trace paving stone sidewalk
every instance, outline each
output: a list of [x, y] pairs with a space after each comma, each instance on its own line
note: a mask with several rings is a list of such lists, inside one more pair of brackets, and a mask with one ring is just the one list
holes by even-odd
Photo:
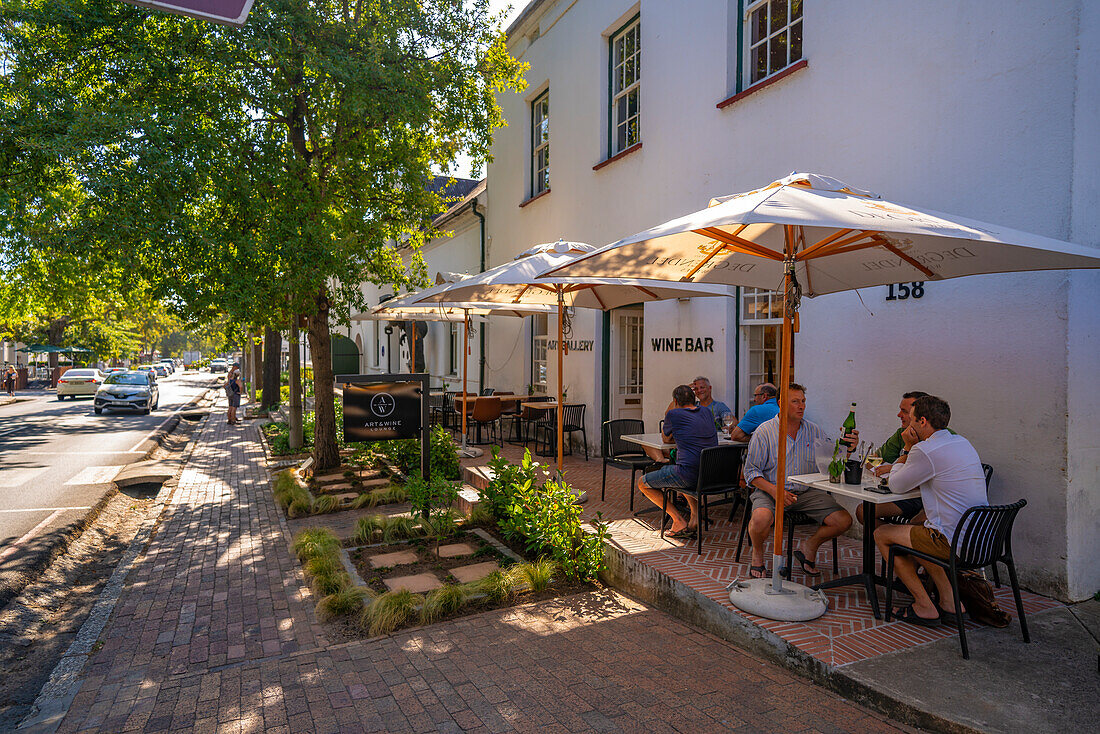
[[334, 644], [312, 614], [314, 605], [275, 508], [255, 424], [228, 426], [217, 411], [208, 421], [148, 547], [138, 559], [59, 731], [196, 731], [200, 732], [475, 731], [898, 731], [892, 724], [771, 664], [755, 659], [729, 644], [616, 593], [605, 590], [468, 617], [383, 638]]

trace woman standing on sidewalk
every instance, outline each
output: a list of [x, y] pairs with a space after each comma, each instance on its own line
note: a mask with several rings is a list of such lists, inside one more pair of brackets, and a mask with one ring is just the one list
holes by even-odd
[[243, 391], [243, 384], [240, 378], [240, 373], [239, 366], [234, 364], [230, 369], [227, 375], [225, 385], [225, 391], [228, 398], [229, 404], [227, 412], [227, 422], [232, 425], [241, 423], [237, 416], [237, 409], [240, 405]]
[[14, 366], [8, 365], [3, 374], [3, 379], [4, 387], [9, 397], [14, 397], [14, 392], [17, 379], [17, 374]]

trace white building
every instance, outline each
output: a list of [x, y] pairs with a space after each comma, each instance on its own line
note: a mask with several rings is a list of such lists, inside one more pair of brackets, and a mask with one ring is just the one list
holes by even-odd
[[[499, 264], [537, 243], [564, 238], [602, 245], [706, 205], [711, 197], [755, 188], [797, 170], [825, 173], [893, 200], [1095, 246], [1100, 239], [1100, 5], [1079, 0], [958, 2], [681, 0], [533, 0], [508, 30], [509, 49], [529, 66], [526, 91], [500, 98], [509, 125], [496, 134], [486, 190], [477, 195], [487, 216], [486, 266]], [[1014, 551], [1028, 587], [1069, 599], [1084, 599], [1100, 588], [1100, 489], [1100, 400], [1095, 385], [1100, 359], [1100, 272], [1055, 272], [980, 277], [832, 295], [803, 302], [794, 377], [809, 388], [809, 419], [836, 429], [855, 399], [863, 437], [880, 443], [894, 430], [900, 393], [920, 389], [946, 398], [953, 408], [952, 428], [967, 436], [995, 471], [991, 503], [1028, 499], [1014, 532]], [[709, 375], [717, 396], [743, 414], [755, 383], [776, 376], [776, 310], [767, 293], [742, 292], [741, 298], [662, 302], [604, 313], [577, 310], [564, 370], [570, 401], [588, 404], [588, 441], [598, 448], [600, 421], [637, 415], [654, 431], [674, 385]], [[530, 383], [555, 383], [554, 317], [491, 321], [486, 328], [485, 385], [519, 391]], [[454, 239], [432, 242], [424, 254], [431, 270], [478, 271], [482, 226], [465, 203], [449, 212]], [[454, 366], [442, 325], [431, 326], [429, 372], [444, 374]], [[383, 367], [380, 340], [367, 324], [362, 336], [373, 367]]]

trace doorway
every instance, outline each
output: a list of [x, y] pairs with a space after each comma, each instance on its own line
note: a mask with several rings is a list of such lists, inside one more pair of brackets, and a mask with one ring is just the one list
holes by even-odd
[[643, 352], [644, 338], [644, 310], [640, 307], [616, 309], [612, 314], [610, 335], [613, 352], [611, 360], [611, 419], [625, 418], [643, 419], [642, 407], [644, 368]]

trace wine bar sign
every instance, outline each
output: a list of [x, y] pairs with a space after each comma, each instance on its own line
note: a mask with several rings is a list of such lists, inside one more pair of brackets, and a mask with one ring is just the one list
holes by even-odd
[[654, 352], [714, 352], [714, 339], [710, 337], [692, 337], [655, 337], [651, 339], [651, 347]]

